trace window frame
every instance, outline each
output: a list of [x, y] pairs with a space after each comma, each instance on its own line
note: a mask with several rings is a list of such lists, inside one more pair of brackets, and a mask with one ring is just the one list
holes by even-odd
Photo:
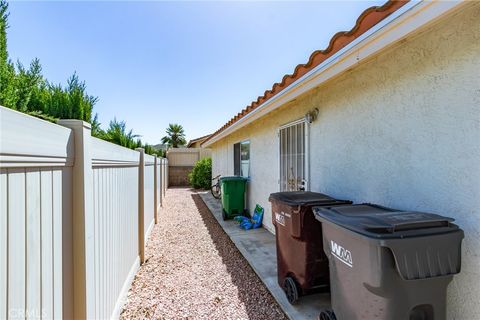
[[[251, 143], [249, 139], [247, 139], [240, 142], [240, 161], [239, 159], [240, 167], [240, 176], [247, 178], [247, 179], [250, 178], [250, 167], [251, 151], [251, 147], [250, 149]], [[248, 145], [248, 160], [242, 160], [242, 145]], [[243, 169], [243, 161], [248, 161], [248, 169], [247, 167], [248, 172], [247, 176], [243, 175], [242, 171]]]
[[[251, 167], [250, 163], [251, 161], [251, 140], [249, 139], [245, 139], [240, 141], [233, 144], [234, 157], [234, 174], [238, 173], [238, 175], [248, 179], [250, 179], [251, 175], [250, 171]], [[242, 145], [248, 145], [248, 160], [242, 160]], [[245, 162], [248, 161], [248, 174], [246, 175], [243, 174], [243, 169], [242, 162]], [[235, 159], [235, 150], [237, 144], [239, 149], [238, 159]], [[238, 168], [235, 167], [236, 162], [237, 164], [238, 162]]]
[[311, 180], [310, 171], [310, 128], [311, 124], [304, 118], [299, 118], [301, 119], [294, 120], [279, 126], [277, 129], [277, 165], [278, 191], [282, 191], [281, 180], [281, 141], [280, 134], [281, 130], [285, 129], [292, 126], [304, 123], [305, 127], [304, 137], [305, 149], [304, 151], [305, 155], [305, 167], [304, 165], [305, 182], [304, 186], [306, 191], [310, 191]]

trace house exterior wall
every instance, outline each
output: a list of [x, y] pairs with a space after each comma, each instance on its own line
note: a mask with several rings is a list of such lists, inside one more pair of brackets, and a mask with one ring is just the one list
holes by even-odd
[[320, 110], [318, 119], [310, 125], [310, 190], [325, 193], [335, 197], [350, 199], [356, 202], [372, 202], [400, 209], [428, 211], [454, 217], [465, 232], [462, 257], [462, 271], [449, 287], [448, 319], [475, 319], [480, 315], [480, 273], [478, 267], [480, 263], [480, 130], [480, 18], [480, 7], [478, 4], [442, 20], [436, 24], [327, 83], [212, 145], [213, 175], [233, 175], [233, 144], [242, 140], [250, 139], [250, 181], [248, 185], [248, 206], [251, 211], [257, 203], [265, 207], [265, 227], [273, 232], [268, 195], [279, 190], [278, 147], [277, 131], [279, 126], [303, 117], [306, 112], [316, 107]]

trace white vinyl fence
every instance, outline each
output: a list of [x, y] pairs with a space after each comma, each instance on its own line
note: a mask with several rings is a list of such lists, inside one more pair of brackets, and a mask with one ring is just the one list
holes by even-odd
[[155, 157], [150, 155], [144, 155], [144, 187], [145, 207], [144, 211], [145, 215], [144, 226], [144, 230], [145, 238], [147, 238], [154, 224], [155, 192], [154, 188], [155, 188], [154, 182], [155, 178]]
[[89, 124], [78, 120], [63, 120], [56, 125], [0, 106], [0, 319], [35, 318], [87, 318], [91, 319], [118, 318], [124, 299], [138, 267], [144, 260], [144, 247], [165, 197], [166, 186], [167, 160], [144, 154], [143, 150], [131, 150], [91, 137]]

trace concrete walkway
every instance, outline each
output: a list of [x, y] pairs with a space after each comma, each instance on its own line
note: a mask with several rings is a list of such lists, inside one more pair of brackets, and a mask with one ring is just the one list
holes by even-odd
[[222, 216], [222, 210], [220, 201], [214, 198], [210, 192], [201, 192], [200, 196], [218, 222], [266, 286], [285, 313], [290, 319], [300, 320], [307, 319], [317, 319], [320, 309], [330, 307], [330, 298], [329, 294], [319, 294], [302, 297], [296, 305], [294, 306], [289, 303], [283, 291], [279, 286], [277, 282], [276, 251], [275, 236], [263, 228], [247, 231], [240, 229], [234, 221], [223, 221]]

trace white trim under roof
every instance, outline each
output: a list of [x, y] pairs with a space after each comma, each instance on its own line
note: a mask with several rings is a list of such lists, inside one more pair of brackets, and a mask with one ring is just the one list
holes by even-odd
[[300, 95], [320, 85], [326, 81], [353, 67], [359, 63], [409, 35], [418, 29], [432, 23], [442, 17], [457, 9], [469, 1], [457, 0], [453, 1], [413, 1], [406, 4], [397, 10], [346, 46], [267, 101], [207, 141], [202, 143], [202, 147], [207, 147], [294, 99]]

